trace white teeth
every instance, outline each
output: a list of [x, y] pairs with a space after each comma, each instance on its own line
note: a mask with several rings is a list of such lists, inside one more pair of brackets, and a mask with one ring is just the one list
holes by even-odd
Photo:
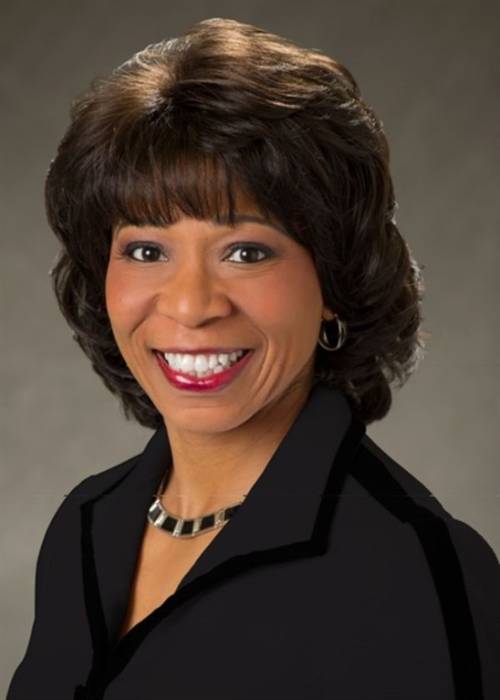
[[208, 368], [208, 358], [202, 355], [197, 355], [195, 358], [194, 365], [193, 369], [198, 372], [205, 372]]
[[189, 355], [185, 355], [175, 358], [180, 361], [178, 365], [180, 370], [185, 372], [192, 371], [194, 368], [195, 357]]
[[170, 366], [179, 371], [197, 376], [204, 376], [222, 371], [238, 360], [244, 353], [243, 349], [227, 354], [223, 353], [206, 355], [200, 354], [195, 355], [191, 354], [165, 353], [164, 356]]
[[210, 354], [208, 360], [208, 366], [211, 370], [215, 368], [217, 364], [217, 356], [214, 354]]
[[219, 354], [218, 357], [218, 364], [228, 367], [231, 362], [231, 358], [229, 355], [225, 354]]

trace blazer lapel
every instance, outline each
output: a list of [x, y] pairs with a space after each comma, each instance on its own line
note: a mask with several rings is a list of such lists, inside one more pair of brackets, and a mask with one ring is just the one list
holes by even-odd
[[144, 450], [133, 463], [124, 476], [120, 474], [101, 492], [86, 499], [81, 504], [82, 536], [81, 534], [83, 579], [87, 611], [95, 655], [99, 656], [107, 650], [111, 641], [116, 638], [127, 608], [137, 560], [144, 531], [147, 525], [147, 511], [164, 473], [170, 462], [170, 451], [165, 429], [161, 427], [150, 438]]
[[[316, 529], [323, 495], [339, 487], [344, 478], [346, 461], [341, 459], [336, 463], [337, 471], [333, 474], [332, 467], [340, 446], [350, 427], [354, 425], [349, 445], [352, 449], [360, 440], [366, 429], [365, 425], [355, 419], [344, 396], [339, 392], [321, 385], [313, 388], [307, 402], [286, 435], [277, 448], [265, 469], [248, 494], [243, 505], [200, 557], [181, 582], [179, 589], [232, 557], [238, 557], [240, 564], [244, 556], [266, 551], [275, 551], [293, 545], [310, 543], [312, 550], [323, 545], [319, 543], [320, 530]], [[334, 477], [333, 481], [327, 486], [330, 476]]]
[[[326, 533], [350, 463], [367, 427], [354, 416], [343, 393], [322, 384], [313, 385], [307, 401], [266, 467], [249, 492], [242, 506], [204, 551], [180, 583], [174, 595], [169, 597], [166, 611], [177, 601], [206, 584], [213, 578], [271, 558], [320, 554], [327, 546]], [[104, 653], [116, 636], [126, 610], [149, 505], [171, 460], [171, 453], [166, 429], [163, 424], [153, 435], [142, 452], [124, 475], [122, 471], [103, 490], [82, 502], [82, 560], [87, 611], [96, 655]], [[149, 622], [147, 617], [125, 636], [138, 635], [137, 629]]]

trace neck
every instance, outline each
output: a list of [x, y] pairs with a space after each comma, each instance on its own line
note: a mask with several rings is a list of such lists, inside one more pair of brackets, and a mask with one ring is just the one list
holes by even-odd
[[199, 433], [178, 429], [175, 425], [166, 424], [172, 455], [170, 475], [161, 500], [165, 507], [179, 517], [193, 518], [233, 504], [243, 499], [263, 472], [277, 448], [300, 412], [309, 394], [310, 385], [300, 387], [295, 385], [235, 428], [218, 433]]

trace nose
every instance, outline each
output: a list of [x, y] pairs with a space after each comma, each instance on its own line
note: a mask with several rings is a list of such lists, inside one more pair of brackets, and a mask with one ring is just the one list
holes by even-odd
[[194, 327], [208, 322], [213, 319], [226, 317], [231, 314], [233, 306], [226, 287], [221, 280], [217, 278], [207, 270], [202, 261], [192, 261], [180, 267], [163, 284], [156, 297], [156, 309], [159, 314], [166, 316], [185, 326]]

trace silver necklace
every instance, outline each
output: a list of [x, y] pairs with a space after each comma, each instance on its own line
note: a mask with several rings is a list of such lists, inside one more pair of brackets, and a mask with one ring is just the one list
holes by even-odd
[[247, 494], [244, 495], [242, 500], [229, 506], [199, 517], [192, 519], [185, 519], [175, 515], [167, 510], [163, 505], [160, 500], [166, 487], [165, 481], [166, 475], [162, 481], [158, 493], [153, 495], [153, 500], [148, 510], [147, 516], [149, 523], [158, 528], [177, 538], [190, 538], [206, 532], [223, 526], [237, 511], [241, 506]]

